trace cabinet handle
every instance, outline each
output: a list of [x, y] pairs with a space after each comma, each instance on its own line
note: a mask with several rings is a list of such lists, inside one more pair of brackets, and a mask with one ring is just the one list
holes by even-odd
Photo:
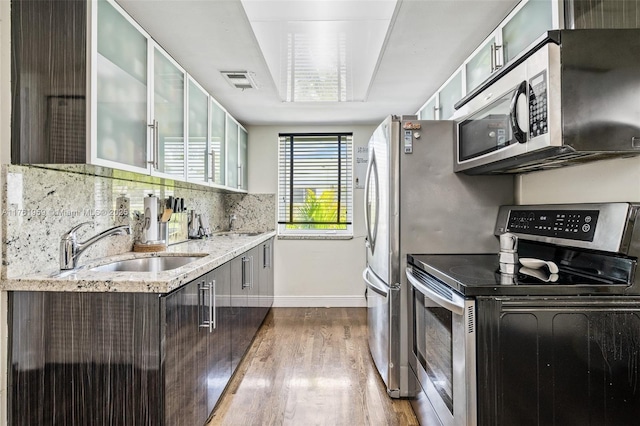
[[216, 327], [215, 310], [215, 280], [209, 283], [209, 330], [210, 334]]
[[159, 156], [159, 140], [158, 121], [154, 119], [152, 124], [148, 124], [148, 127], [152, 129], [153, 133], [153, 139], [152, 160], [147, 162], [152, 165], [157, 170], [159, 167], [159, 162], [158, 158]]
[[263, 247], [263, 263], [262, 268], [265, 269], [267, 268], [267, 244], [264, 244]]
[[[210, 285], [202, 281], [199, 287], [199, 304], [198, 305], [199, 316], [203, 316], [199, 322], [199, 328], [209, 328], [210, 330], [211, 324], [211, 293], [210, 295], [211, 289]], [[201, 307], [205, 305], [206, 296], [205, 292], [209, 291], [209, 305], [208, 309], [209, 313], [209, 319], [203, 318], [206, 316], [202, 314]], [[202, 303], [200, 303], [200, 300], [202, 300]]]
[[213, 324], [213, 329], [215, 330], [217, 326], [217, 311], [216, 290], [216, 280], [213, 280], [211, 284], [212, 303], [211, 316]]
[[243, 165], [241, 164], [239, 165], [238, 166], [239, 170], [238, 179], [239, 184], [238, 186], [239, 188], [243, 188], [244, 187], [243, 176]]
[[250, 264], [251, 268], [250, 277], [250, 289], [253, 289], [254, 285], [254, 276], [253, 269], [254, 271], [253, 264], [254, 260], [253, 256], [250, 256]]
[[502, 61], [498, 61], [498, 51], [502, 49], [503, 45], [497, 45], [495, 42], [491, 44], [490, 49], [491, 72], [492, 73], [502, 67]]
[[208, 179], [215, 182], [215, 157], [216, 153], [213, 149], [209, 154], [211, 157], [211, 175]]
[[263, 256], [264, 258], [263, 263], [263, 269], [266, 269], [271, 267], [271, 245], [267, 243], [263, 247]]
[[247, 257], [243, 257], [241, 261], [242, 261], [242, 289], [249, 288], [250, 284], [247, 279], [248, 275], [246, 271], [246, 264], [250, 262], [250, 259]]

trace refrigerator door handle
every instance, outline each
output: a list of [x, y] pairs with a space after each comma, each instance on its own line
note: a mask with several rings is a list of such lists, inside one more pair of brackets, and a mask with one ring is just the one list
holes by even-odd
[[[370, 156], [365, 181], [365, 222], [367, 234], [366, 245], [370, 248], [372, 253], [375, 251], [375, 242], [377, 234], [379, 199], [379, 193], [377, 177], [377, 166], [375, 156], [375, 151], [372, 150]], [[374, 208], [376, 209], [375, 222], [372, 230], [371, 215], [371, 200], [370, 187], [372, 176], [375, 180], [375, 201]]]
[[389, 296], [389, 291], [391, 288], [387, 289], [383, 282], [378, 283], [378, 279], [371, 274], [371, 280], [369, 279], [370, 273], [369, 275], [370, 270], [367, 267], [363, 272], [362, 276], [364, 280], [367, 285], [367, 288], [373, 291], [381, 296], [385, 297], [385, 298]]

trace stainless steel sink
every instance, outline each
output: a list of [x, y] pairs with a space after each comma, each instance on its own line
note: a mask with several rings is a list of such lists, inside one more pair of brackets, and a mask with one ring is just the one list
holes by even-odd
[[89, 269], [90, 271], [109, 272], [158, 272], [170, 270], [178, 268], [195, 261], [202, 259], [202, 256], [164, 256], [160, 257], [154, 257], [131, 259], [118, 261], [95, 267]]

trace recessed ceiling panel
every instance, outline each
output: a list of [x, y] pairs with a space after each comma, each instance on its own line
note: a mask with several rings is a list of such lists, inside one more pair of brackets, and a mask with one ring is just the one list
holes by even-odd
[[248, 0], [242, 2], [253, 31], [277, 88], [281, 100], [287, 102], [340, 102], [365, 101], [368, 89], [376, 67], [396, 5], [396, 0], [366, 2], [362, 1], [266, 1]]

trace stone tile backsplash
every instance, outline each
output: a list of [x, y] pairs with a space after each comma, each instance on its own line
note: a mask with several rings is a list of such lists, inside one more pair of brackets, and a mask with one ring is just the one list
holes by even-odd
[[[269, 231], [275, 229], [275, 194], [228, 194], [203, 187], [159, 179], [136, 180], [134, 174], [122, 174], [125, 178], [99, 176], [83, 173], [28, 166], [5, 165], [2, 170], [4, 186], [2, 197], [2, 255], [3, 262], [2, 277], [15, 277], [27, 274], [57, 270], [59, 263], [59, 245], [61, 235], [77, 224], [87, 221], [91, 224], [78, 232], [80, 241], [115, 225], [116, 199], [124, 193], [130, 200], [130, 218], [133, 229], [137, 228], [135, 211], [144, 214], [143, 198], [151, 193], [162, 199], [172, 196], [185, 198], [186, 209], [207, 215], [213, 231], [229, 229], [229, 215], [235, 214], [234, 229], [251, 232]], [[79, 263], [84, 264], [90, 259], [123, 253], [131, 250], [135, 235], [108, 237], [89, 248], [82, 256]]]
[[226, 207], [229, 214], [235, 215], [232, 229], [235, 231], [254, 232], [258, 232], [275, 229], [276, 206], [274, 194], [251, 194], [249, 197], [244, 194], [225, 194], [226, 203]]

